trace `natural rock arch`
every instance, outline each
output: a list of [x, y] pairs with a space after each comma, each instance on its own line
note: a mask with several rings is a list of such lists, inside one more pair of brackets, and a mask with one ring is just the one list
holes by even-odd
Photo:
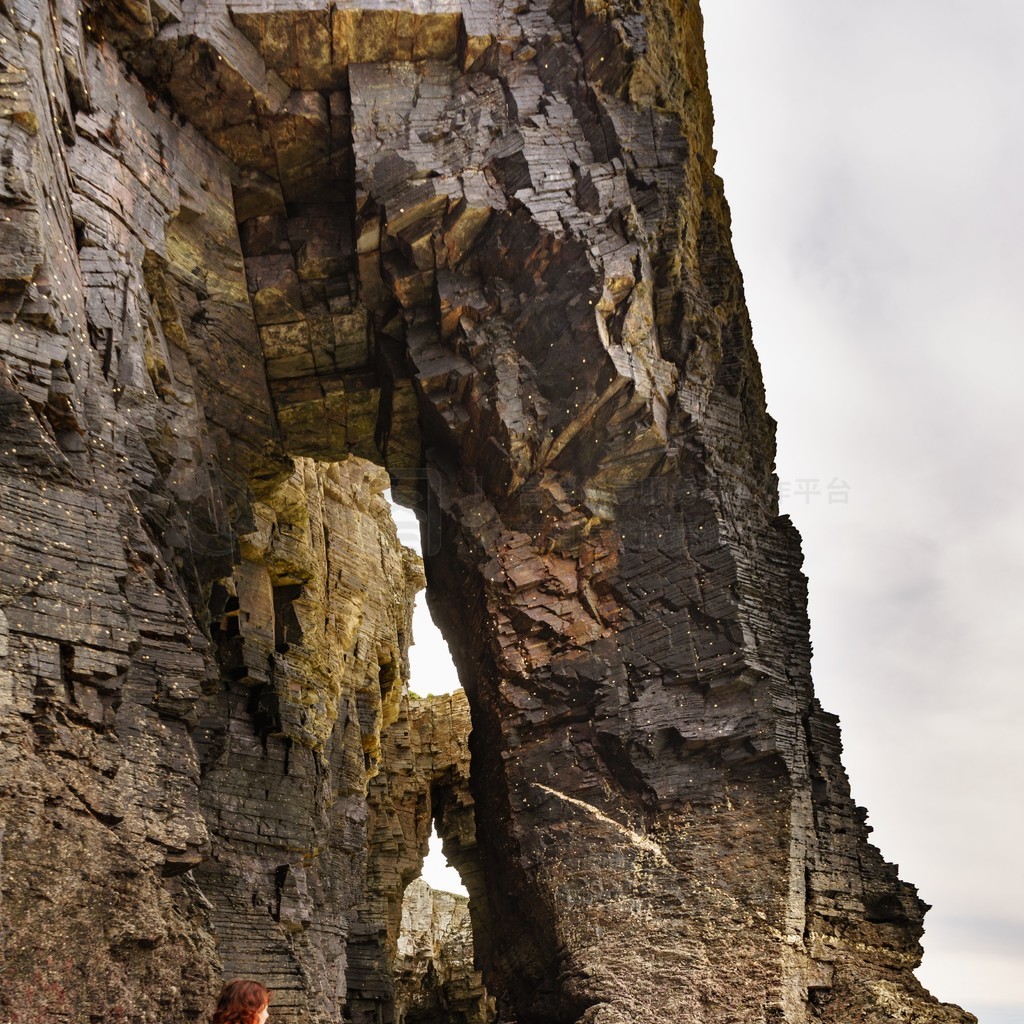
[[102, 1005], [110, 1020], [199, 1013], [219, 971], [263, 975], [278, 989], [281, 1016], [317, 1020], [387, 1012], [389, 994], [370, 985], [408, 871], [374, 879], [369, 850], [422, 844], [423, 816], [371, 796], [408, 705], [402, 686], [410, 598], [420, 571], [388, 534], [383, 472], [347, 456], [378, 462], [425, 521], [427, 594], [452, 646], [472, 711], [473, 907], [481, 967], [504, 1017], [524, 1023], [649, 1019], [726, 1021], [889, 1020], [911, 1008], [939, 1022], [968, 1018], [931, 1000], [913, 980], [924, 906], [871, 845], [839, 760], [838, 724], [813, 699], [798, 535], [778, 509], [772, 436], [711, 146], [711, 116], [696, 3], [366, 6], [297, 0], [152, 0], [78, 7], [3, 4], [5, 57], [24, 72], [8, 99], [2, 398], [5, 556], [0, 644], [9, 737], [6, 862], [27, 884], [5, 891], [10, 1010], [28, 1019], [83, 1019]]

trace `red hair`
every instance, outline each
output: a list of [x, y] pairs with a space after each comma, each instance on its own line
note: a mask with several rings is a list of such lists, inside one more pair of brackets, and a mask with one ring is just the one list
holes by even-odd
[[225, 985], [219, 996], [216, 1009], [211, 1018], [211, 1024], [257, 1024], [260, 1012], [270, 1004], [271, 994], [263, 985], [251, 980], [234, 980]]

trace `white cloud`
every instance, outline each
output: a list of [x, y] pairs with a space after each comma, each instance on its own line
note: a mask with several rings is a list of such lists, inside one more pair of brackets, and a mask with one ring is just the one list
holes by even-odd
[[421, 876], [432, 888], [439, 890], [462, 895], [469, 895], [457, 870], [448, 863], [443, 853], [441, 841], [434, 828], [429, 839], [429, 851], [423, 862]]

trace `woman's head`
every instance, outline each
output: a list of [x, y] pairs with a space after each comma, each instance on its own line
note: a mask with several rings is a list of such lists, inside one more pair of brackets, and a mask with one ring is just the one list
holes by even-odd
[[268, 1010], [271, 994], [265, 987], [255, 981], [239, 979], [227, 983], [221, 991], [215, 1011], [211, 1019], [211, 1024], [265, 1024], [268, 1016]]

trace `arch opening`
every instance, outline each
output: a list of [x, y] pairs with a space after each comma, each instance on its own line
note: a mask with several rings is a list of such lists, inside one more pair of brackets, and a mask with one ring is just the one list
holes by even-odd
[[[657, 814], [703, 817], [726, 798], [721, 763], [739, 774], [753, 755], [731, 724], [758, 721], [750, 696], [729, 550], [708, 569], [694, 529], [717, 535], [717, 504], [685, 445], [667, 445], [679, 399], [669, 345], [659, 350], [654, 292], [672, 291], [623, 232], [623, 208], [659, 233], [662, 201], [674, 204], [679, 177], [652, 177], [635, 194], [623, 165], [633, 159], [604, 128], [573, 140], [574, 158], [563, 159], [571, 211], [552, 218], [548, 198], [527, 187], [550, 176], [549, 155], [519, 153], [502, 71], [474, 79], [474, 128], [459, 154], [434, 152], [428, 133], [408, 133], [405, 126], [464, 120], [467, 82], [456, 66], [425, 63], [392, 74], [362, 63], [328, 94], [306, 88], [294, 92], [270, 131], [278, 167], [247, 169], [234, 193], [245, 267], [281, 444], [288, 454], [326, 462], [358, 456], [385, 466], [402, 503], [423, 503], [428, 594], [466, 684], [474, 715], [474, 777], [454, 784], [432, 778], [426, 804], [383, 766], [416, 760], [415, 732], [374, 737], [373, 726], [402, 711], [395, 687], [369, 686], [366, 761], [370, 802], [368, 887], [349, 940], [348, 1011], [356, 1024], [377, 1020], [394, 998], [385, 952], [397, 941], [403, 893], [416, 872], [432, 803], [444, 807], [441, 835], [459, 837], [452, 855], [469, 890], [477, 954], [501, 999], [524, 1024], [567, 1024], [603, 998], [599, 977], [604, 924], [675, 886], [672, 864], [657, 843], [636, 842]], [[550, 94], [553, 109], [596, 124], [582, 69], [570, 50], [547, 55], [566, 77], [530, 72], [531, 89]], [[646, 700], [669, 722], [690, 717], [689, 746], [652, 751]], [[737, 472], [757, 488], [761, 466], [744, 464], [746, 439], [739, 439]], [[670, 117], [659, 127], [672, 154], [683, 155], [678, 125]], [[631, 870], [636, 848], [654, 852], [650, 871]], [[701, 763], [697, 781], [677, 769], [683, 759]], [[488, 823], [480, 837], [456, 823], [475, 819]], [[590, 908], [585, 915], [561, 894], [571, 891]], [[635, 577], [644, 581], [635, 591], [617, 584]], [[436, 702], [422, 713], [437, 725]], [[341, 228], [320, 236], [318, 223]], [[712, 685], [726, 697], [711, 704]]]
[[469, 895], [456, 868], [445, 859], [436, 824], [431, 833], [421, 875], [407, 886], [403, 896], [401, 924], [394, 964], [395, 1000], [395, 1024], [491, 1024], [496, 1014], [495, 1000], [488, 995], [477, 963]]
[[[424, 590], [416, 592], [412, 620], [412, 634], [409, 652], [410, 689], [413, 694], [424, 695], [451, 693], [463, 687], [447, 641], [434, 619]], [[428, 547], [434, 540], [431, 524], [422, 522], [413, 509], [399, 503], [395, 499], [391, 488], [384, 492], [397, 530], [399, 542], [413, 550], [422, 558], [424, 553], [423, 532], [427, 533]]]
[[456, 867], [451, 864], [444, 855], [442, 841], [438, 834], [436, 821], [431, 830], [428, 842], [428, 849], [421, 868], [421, 877], [433, 890], [468, 897], [468, 892]]

